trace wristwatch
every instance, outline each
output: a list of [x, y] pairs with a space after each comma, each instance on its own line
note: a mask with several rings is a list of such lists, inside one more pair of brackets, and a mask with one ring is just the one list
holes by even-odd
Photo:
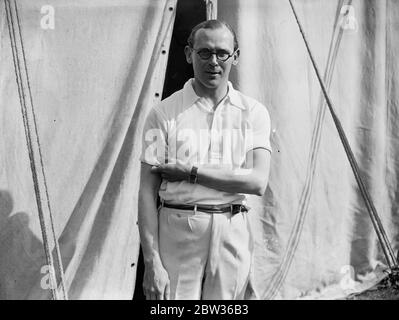
[[198, 176], [197, 175], [198, 168], [195, 166], [193, 166], [191, 170], [190, 177], [189, 176], [189, 181], [191, 184], [195, 184], [197, 181]]

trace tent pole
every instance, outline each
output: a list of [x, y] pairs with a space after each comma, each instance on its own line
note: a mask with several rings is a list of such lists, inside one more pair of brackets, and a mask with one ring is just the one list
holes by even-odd
[[204, 0], [206, 3], [206, 19], [209, 20], [217, 19], [217, 0]]

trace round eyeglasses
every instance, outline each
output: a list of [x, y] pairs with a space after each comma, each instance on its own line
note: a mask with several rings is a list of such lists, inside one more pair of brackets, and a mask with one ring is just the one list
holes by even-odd
[[190, 48], [197, 53], [202, 60], [208, 60], [211, 56], [215, 54], [217, 59], [218, 60], [224, 62], [234, 55], [237, 50], [230, 54], [230, 53], [224, 50], [220, 50], [212, 51], [208, 49], [203, 49], [197, 50], [193, 48]]

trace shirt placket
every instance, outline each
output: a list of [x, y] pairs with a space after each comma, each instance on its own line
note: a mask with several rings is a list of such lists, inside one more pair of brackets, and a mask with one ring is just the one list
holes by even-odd
[[220, 149], [221, 147], [221, 142], [222, 134], [221, 136], [222, 125], [222, 121], [221, 112], [222, 106], [221, 104], [213, 113], [213, 117], [211, 122], [210, 133], [209, 157], [209, 163], [212, 164], [220, 164], [221, 162], [222, 153]]

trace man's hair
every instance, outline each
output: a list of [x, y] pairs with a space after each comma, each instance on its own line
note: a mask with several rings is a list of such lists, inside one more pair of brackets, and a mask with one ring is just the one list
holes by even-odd
[[234, 51], [236, 51], [239, 47], [237, 38], [236, 34], [233, 29], [229, 24], [224, 21], [220, 20], [208, 20], [200, 23], [193, 28], [187, 40], [188, 45], [192, 48], [194, 47], [194, 41], [196, 32], [200, 29], [219, 29], [225, 27], [230, 31], [233, 36], [234, 42]]

